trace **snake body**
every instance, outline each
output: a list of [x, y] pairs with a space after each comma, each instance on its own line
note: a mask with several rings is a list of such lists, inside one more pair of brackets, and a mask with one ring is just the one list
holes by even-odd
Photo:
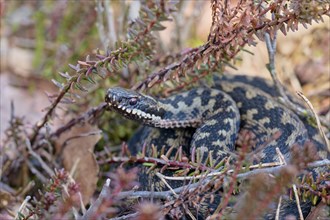
[[[278, 155], [275, 150], [277, 146], [288, 163], [291, 159], [290, 154], [293, 145], [303, 148], [306, 141], [311, 141], [317, 149], [319, 158], [329, 158], [326, 147], [322, 140], [316, 127], [308, 123], [307, 117], [297, 115], [276, 100], [277, 92], [271, 82], [258, 77], [249, 77], [241, 75], [214, 76], [214, 86], [210, 88], [197, 88], [166, 98], [157, 100], [153, 98], [134, 91], [126, 90], [122, 88], [112, 88], [107, 91], [106, 100], [110, 108], [118, 112], [129, 119], [137, 121], [148, 126], [140, 129], [129, 142], [129, 148], [135, 153], [140, 150], [143, 144], [154, 145], [159, 149], [164, 146], [168, 148], [173, 146], [177, 147], [182, 146], [185, 154], [189, 155], [192, 149], [196, 149], [202, 156], [202, 163], [210, 156], [213, 160], [219, 161], [235, 152], [235, 142], [240, 132], [246, 130], [253, 134], [255, 141], [252, 149], [257, 152], [254, 158], [255, 163], [261, 162], [265, 163], [279, 161]], [[156, 191], [162, 191], [167, 187], [161, 182], [157, 182], [151, 173], [147, 174], [143, 171], [139, 181], [148, 189], [152, 185]], [[298, 106], [304, 108], [300, 102], [289, 96]]]

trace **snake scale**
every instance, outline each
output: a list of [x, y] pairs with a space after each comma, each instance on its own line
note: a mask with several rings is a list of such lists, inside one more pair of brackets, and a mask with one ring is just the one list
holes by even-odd
[[[159, 150], [164, 146], [168, 148], [172, 146], [177, 147], [182, 146], [185, 153], [189, 155], [192, 148], [200, 153], [203, 163], [209, 156], [216, 162], [235, 153], [235, 143], [240, 132], [247, 131], [252, 133], [255, 141], [252, 148], [256, 153], [253, 158], [255, 163], [265, 163], [279, 161], [278, 155], [275, 150], [277, 146], [288, 163], [291, 159], [290, 154], [293, 145], [303, 148], [306, 141], [311, 141], [316, 148], [320, 159], [329, 158], [329, 154], [317, 128], [309, 123], [307, 117], [296, 114], [277, 101], [277, 91], [271, 82], [259, 77], [250, 77], [242, 75], [214, 75], [214, 84], [211, 88], [201, 87], [177, 94], [167, 98], [158, 99], [133, 91], [117, 87], [108, 89], [106, 96], [106, 101], [110, 109], [118, 112], [125, 117], [148, 126], [141, 128], [129, 142], [129, 148], [135, 155], [144, 143], [148, 146], [154, 145]], [[148, 189], [152, 186], [154, 190], [159, 191], [169, 190], [163, 183], [155, 178], [152, 172], [146, 174], [146, 167], [140, 174], [139, 181], [144, 189]], [[300, 102], [289, 95], [290, 100], [302, 108], [304, 108]], [[176, 183], [173, 180], [174, 188]], [[150, 154], [152, 150], [146, 152]]]

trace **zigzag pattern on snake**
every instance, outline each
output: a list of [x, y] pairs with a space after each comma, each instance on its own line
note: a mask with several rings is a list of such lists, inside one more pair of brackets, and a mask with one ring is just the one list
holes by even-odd
[[[107, 91], [106, 100], [110, 108], [118, 112], [129, 119], [137, 121], [148, 126], [140, 129], [129, 143], [129, 149], [134, 153], [140, 150], [143, 144], [154, 145], [159, 149], [163, 146], [167, 147], [173, 146], [177, 147], [182, 146], [188, 156], [191, 149], [195, 148], [201, 153], [203, 162], [210, 154], [214, 160], [220, 160], [235, 153], [235, 142], [240, 131], [245, 130], [253, 133], [256, 141], [252, 149], [257, 151], [254, 162], [269, 162], [280, 161], [275, 150], [277, 146], [285, 157], [286, 161], [290, 161], [290, 151], [293, 145], [303, 147], [306, 141], [311, 141], [317, 149], [318, 155], [322, 159], [330, 157], [316, 127], [309, 124], [307, 118], [297, 115], [276, 100], [277, 92], [271, 82], [258, 77], [249, 77], [241, 75], [214, 76], [214, 86], [210, 88], [198, 88], [183, 92], [167, 98], [157, 100], [151, 97], [132, 91], [119, 88], [112, 88]], [[143, 183], [143, 187], [148, 188], [152, 185], [156, 191], [167, 190], [165, 185], [160, 181], [155, 181], [152, 173], [147, 174], [142, 172], [139, 182]], [[300, 102], [290, 96], [292, 101], [304, 108]], [[278, 138], [272, 139], [276, 134], [280, 134]]]

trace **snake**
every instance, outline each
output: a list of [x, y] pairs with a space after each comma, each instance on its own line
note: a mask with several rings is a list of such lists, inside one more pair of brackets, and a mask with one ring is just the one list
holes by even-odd
[[[286, 162], [290, 164], [293, 145], [302, 149], [308, 141], [316, 147], [318, 159], [329, 158], [329, 153], [317, 127], [309, 120], [308, 116], [296, 113], [278, 100], [278, 91], [272, 82], [261, 77], [253, 77], [244, 75], [214, 74], [213, 79], [213, 87], [201, 86], [164, 98], [156, 98], [139, 92], [118, 87], [114, 87], [107, 90], [105, 100], [110, 110], [114, 110], [124, 117], [144, 125], [129, 141], [129, 149], [136, 155], [144, 144], [156, 146], [156, 149], [175, 147], [176, 151], [180, 146], [188, 157], [194, 151], [199, 152], [201, 163], [206, 163], [211, 160], [218, 161], [235, 154], [237, 146], [237, 140], [242, 131], [248, 131], [253, 138], [253, 163], [267, 163], [280, 161], [276, 148], [282, 153]], [[141, 172], [139, 181], [147, 190], [152, 185], [155, 191], [164, 191], [167, 187], [160, 181], [156, 181], [152, 172], [147, 174], [145, 169]], [[289, 98], [296, 106], [305, 109], [302, 102], [286, 91]], [[148, 154], [152, 152], [149, 147]], [[166, 170], [167, 174], [171, 172]], [[178, 183], [173, 181], [174, 185]]]

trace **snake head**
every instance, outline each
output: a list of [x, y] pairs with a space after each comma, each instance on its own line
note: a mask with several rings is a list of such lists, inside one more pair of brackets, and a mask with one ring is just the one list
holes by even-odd
[[146, 124], [151, 124], [156, 121], [161, 120], [164, 114], [164, 110], [156, 100], [149, 96], [144, 95], [135, 91], [129, 90], [119, 87], [109, 88], [106, 94], [105, 100], [109, 107], [127, 118], [132, 120], [139, 121]]

